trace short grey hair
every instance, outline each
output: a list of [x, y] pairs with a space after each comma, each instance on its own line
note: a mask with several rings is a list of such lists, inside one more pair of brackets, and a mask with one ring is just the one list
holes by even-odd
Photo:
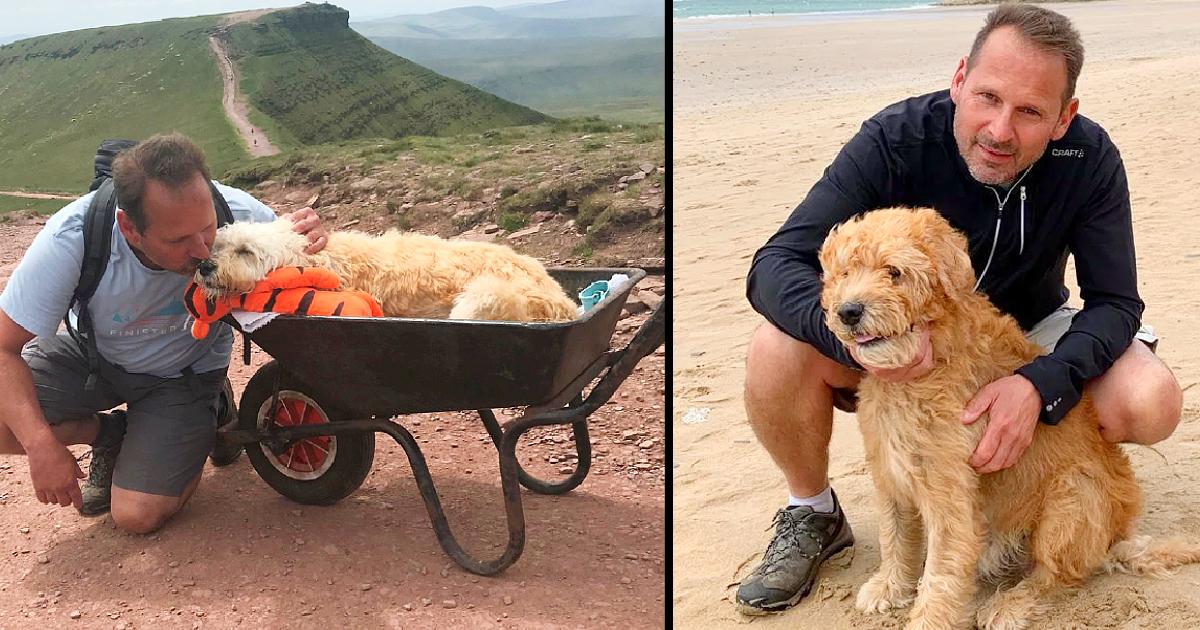
[[147, 226], [147, 219], [142, 205], [146, 181], [152, 179], [173, 188], [179, 188], [191, 182], [199, 173], [207, 182], [210, 178], [202, 150], [188, 137], [179, 133], [155, 135], [131, 148], [121, 151], [114, 160], [113, 169], [114, 186], [121, 208], [130, 218], [139, 233], [144, 233]]
[[1067, 84], [1063, 99], [1064, 104], [1074, 96], [1077, 82], [1084, 60], [1084, 48], [1079, 34], [1068, 18], [1058, 13], [1035, 5], [1022, 2], [1004, 2], [988, 14], [984, 25], [977, 34], [967, 60], [967, 72], [972, 68], [988, 36], [997, 29], [1011, 26], [1016, 28], [1023, 38], [1045, 52], [1061, 56], [1065, 61], [1067, 73]]

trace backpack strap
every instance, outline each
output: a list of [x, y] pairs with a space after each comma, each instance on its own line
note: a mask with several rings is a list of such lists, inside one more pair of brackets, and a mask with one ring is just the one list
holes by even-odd
[[217, 188], [214, 182], [210, 179], [208, 182], [217, 216], [217, 227], [219, 228], [234, 222], [234, 217], [227, 201]]
[[[68, 333], [79, 346], [85, 349], [89, 364], [89, 375], [85, 386], [85, 390], [94, 390], [99, 368], [99, 357], [88, 304], [106, 270], [111, 250], [111, 232], [115, 219], [116, 199], [112, 178], [105, 178], [97, 188], [84, 217], [84, 252], [79, 282], [64, 315], [64, 320]], [[78, 330], [71, 326], [70, 311], [78, 304]]]

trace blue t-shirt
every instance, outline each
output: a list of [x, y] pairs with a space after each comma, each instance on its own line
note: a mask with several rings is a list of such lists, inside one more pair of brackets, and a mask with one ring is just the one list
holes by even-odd
[[[192, 278], [165, 270], [150, 270], [140, 262], [114, 221], [109, 264], [89, 304], [98, 350], [105, 359], [129, 372], [171, 378], [179, 376], [188, 365], [196, 374], [227, 367], [232, 347], [232, 330], [227, 324], [216, 325], [205, 339], [197, 340], [190, 335], [191, 317], [183, 303], [184, 290]], [[94, 193], [89, 193], [54, 214], [31, 244], [0, 296], [0, 308], [17, 324], [38, 337], [55, 335], [79, 281], [84, 247], [83, 218]], [[242, 190], [217, 184], [237, 221], [268, 222], [276, 218], [274, 211]]]

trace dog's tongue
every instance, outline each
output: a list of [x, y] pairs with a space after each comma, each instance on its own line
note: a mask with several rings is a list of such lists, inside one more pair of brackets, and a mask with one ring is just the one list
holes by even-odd
[[854, 336], [856, 343], [861, 344], [867, 343], [878, 339], [878, 337], [873, 335], [862, 334], [858, 334]]

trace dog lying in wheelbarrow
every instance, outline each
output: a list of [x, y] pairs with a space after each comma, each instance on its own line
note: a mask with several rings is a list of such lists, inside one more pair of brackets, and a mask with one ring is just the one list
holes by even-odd
[[496, 244], [448, 240], [421, 234], [390, 231], [378, 237], [351, 230], [331, 233], [324, 249], [315, 254], [305, 254], [306, 238], [292, 231], [291, 222], [281, 219], [268, 223], [234, 223], [219, 229], [209, 259], [200, 264], [194, 278], [210, 297], [218, 298], [245, 293], [274, 269], [287, 266], [308, 266], [328, 269], [338, 276], [344, 289], [364, 291], [378, 300], [385, 316], [510, 321], [570, 321], [576, 317], [577, 305], [537, 260]]

